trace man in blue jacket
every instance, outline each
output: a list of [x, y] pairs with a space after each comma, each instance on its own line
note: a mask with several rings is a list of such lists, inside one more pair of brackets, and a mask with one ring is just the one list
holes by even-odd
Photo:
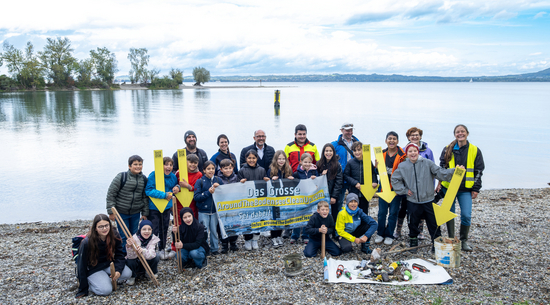
[[[348, 161], [354, 158], [353, 153], [351, 147], [353, 143], [359, 141], [353, 134], [354, 127], [353, 123], [344, 123], [340, 129], [342, 134], [338, 136], [337, 140], [330, 143], [335, 147], [336, 153], [339, 157], [339, 161], [342, 167], [343, 172]], [[344, 184], [339, 196], [337, 203], [340, 206], [342, 206], [345, 194], [345, 190], [349, 187], [347, 182], [344, 179]]]

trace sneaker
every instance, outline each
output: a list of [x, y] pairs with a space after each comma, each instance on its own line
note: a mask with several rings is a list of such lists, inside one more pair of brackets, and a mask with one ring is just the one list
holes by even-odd
[[401, 236], [400, 232], [396, 231], [393, 235], [394, 239], [399, 239]]
[[158, 255], [159, 256], [161, 260], [166, 260], [167, 258], [166, 259], [166, 254], [164, 250], [159, 250]]
[[172, 259], [176, 256], [176, 252], [175, 251], [171, 251], [166, 255], [166, 259]]
[[423, 232], [422, 232], [416, 237], [420, 240], [423, 240], [427, 239]]
[[309, 239], [303, 239], [303, 243], [307, 245], [309, 241]]
[[390, 237], [386, 237], [384, 240], [384, 244], [387, 245], [391, 245], [393, 243], [393, 239]]
[[277, 238], [273, 238], [271, 239], [273, 246], [273, 248], [278, 248], [280, 246]]
[[291, 239], [290, 242], [290, 244], [294, 244], [298, 241], [295, 239]]
[[384, 240], [384, 238], [380, 236], [377, 236], [375, 239], [375, 243], [382, 243]]
[[252, 240], [245, 240], [244, 246], [245, 250], [250, 251], [252, 250]]
[[361, 251], [368, 255], [372, 253], [372, 250], [370, 248], [370, 242], [366, 242], [361, 245]]
[[256, 250], [259, 249], [258, 241], [256, 240], [252, 240], [252, 249]]
[[281, 237], [277, 237], [277, 240], [279, 244], [279, 246], [283, 246], [284, 244], [283, 238]]

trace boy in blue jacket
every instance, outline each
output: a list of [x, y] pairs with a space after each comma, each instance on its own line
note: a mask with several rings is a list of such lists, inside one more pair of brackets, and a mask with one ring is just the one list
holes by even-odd
[[334, 233], [335, 229], [334, 221], [332, 217], [328, 217], [330, 209], [327, 201], [319, 201], [317, 212], [311, 216], [304, 230], [309, 235], [310, 239], [303, 252], [306, 257], [317, 257], [317, 251], [321, 248], [322, 238], [325, 238], [325, 247], [327, 252], [333, 256], [339, 256], [342, 252], [339, 247], [335, 244], [329, 236]]
[[205, 226], [208, 229], [210, 238], [210, 249], [213, 256], [219, 254], [218, 235], [217, 231], [218, 223], [218, 217], [214, 200], [212, 196], [218, 186], [223, 184], [223, 182], [219, 177], [215, 177], [215, 164], [211, 161], [204, 162], [204, 174], [195, 184], [194, 198], [198, 210], [199, 218], [199, 222]]
[[164, 157], [163, 162], [164, 166], [163, 171], [165, 183], [165, 191], [156, 190], [155, 174], [157, 173], [154, 171], [149, 175], [147, 185], [145, 191], [146, 195], [150, 197], [169, 200], [168, 204], [164, 210], [160, 212], [151, 199], [149, 199], [149, 215], [148, 219], [153, 223], [153, 234], [159, 237], [160, 241], [158, 244], [159, 256], [163, 260], [172, 258], [176, 255], [173, 251], [169, 253], [165, 252], [165, 248], [172, 204], [172, 200], [173, 194], [177, 194], [180, 190], [177, 177], [172, 171], [173, 165], [173, 160], [169, 157]]

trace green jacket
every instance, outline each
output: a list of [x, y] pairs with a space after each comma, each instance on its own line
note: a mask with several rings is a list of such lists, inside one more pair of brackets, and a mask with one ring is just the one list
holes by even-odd
[[143, 216], [149, 216], [149, 207], [148, 198], [145, 194], [146, 181], [145, 181], [146, 177], [141, 173], [137, 175], [132, 174], [129, 169], [127, 172], [127, 179], [122, 189], [120, 188], [121, 184], [122, 172], [117, 175], [110, 184], [107, 194], [106, 201], [106, 206], [108, 214], [112, 214], [111, 208], [115, 207], [119, 213], [130, 215], [139, 213]]

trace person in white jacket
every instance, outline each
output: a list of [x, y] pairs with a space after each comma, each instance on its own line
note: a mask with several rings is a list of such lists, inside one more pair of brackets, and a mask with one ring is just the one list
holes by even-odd
[[137, 233], [132, 236], [132, 239], [128, 240], [126, 246], [127, 255], [126, 259], [126, 263], [132, 271], [132, 277], [125, 282], [129, 285], [134, 285], [136, 278], [145, 274], [145, 269], [144, 267], [138, 258], [138, 254], [134, 250], [133, 245], [137, 245], [137, 251], [143, 255], [155, 277], [157, 277], [158, 269], [158, 265], [160, 258], [157, 254], [156, 249], [157, 245], [160, 240], [157, 236], [152, 234], [152, 222], [148, 220], [143, 220], [139, 225]]

